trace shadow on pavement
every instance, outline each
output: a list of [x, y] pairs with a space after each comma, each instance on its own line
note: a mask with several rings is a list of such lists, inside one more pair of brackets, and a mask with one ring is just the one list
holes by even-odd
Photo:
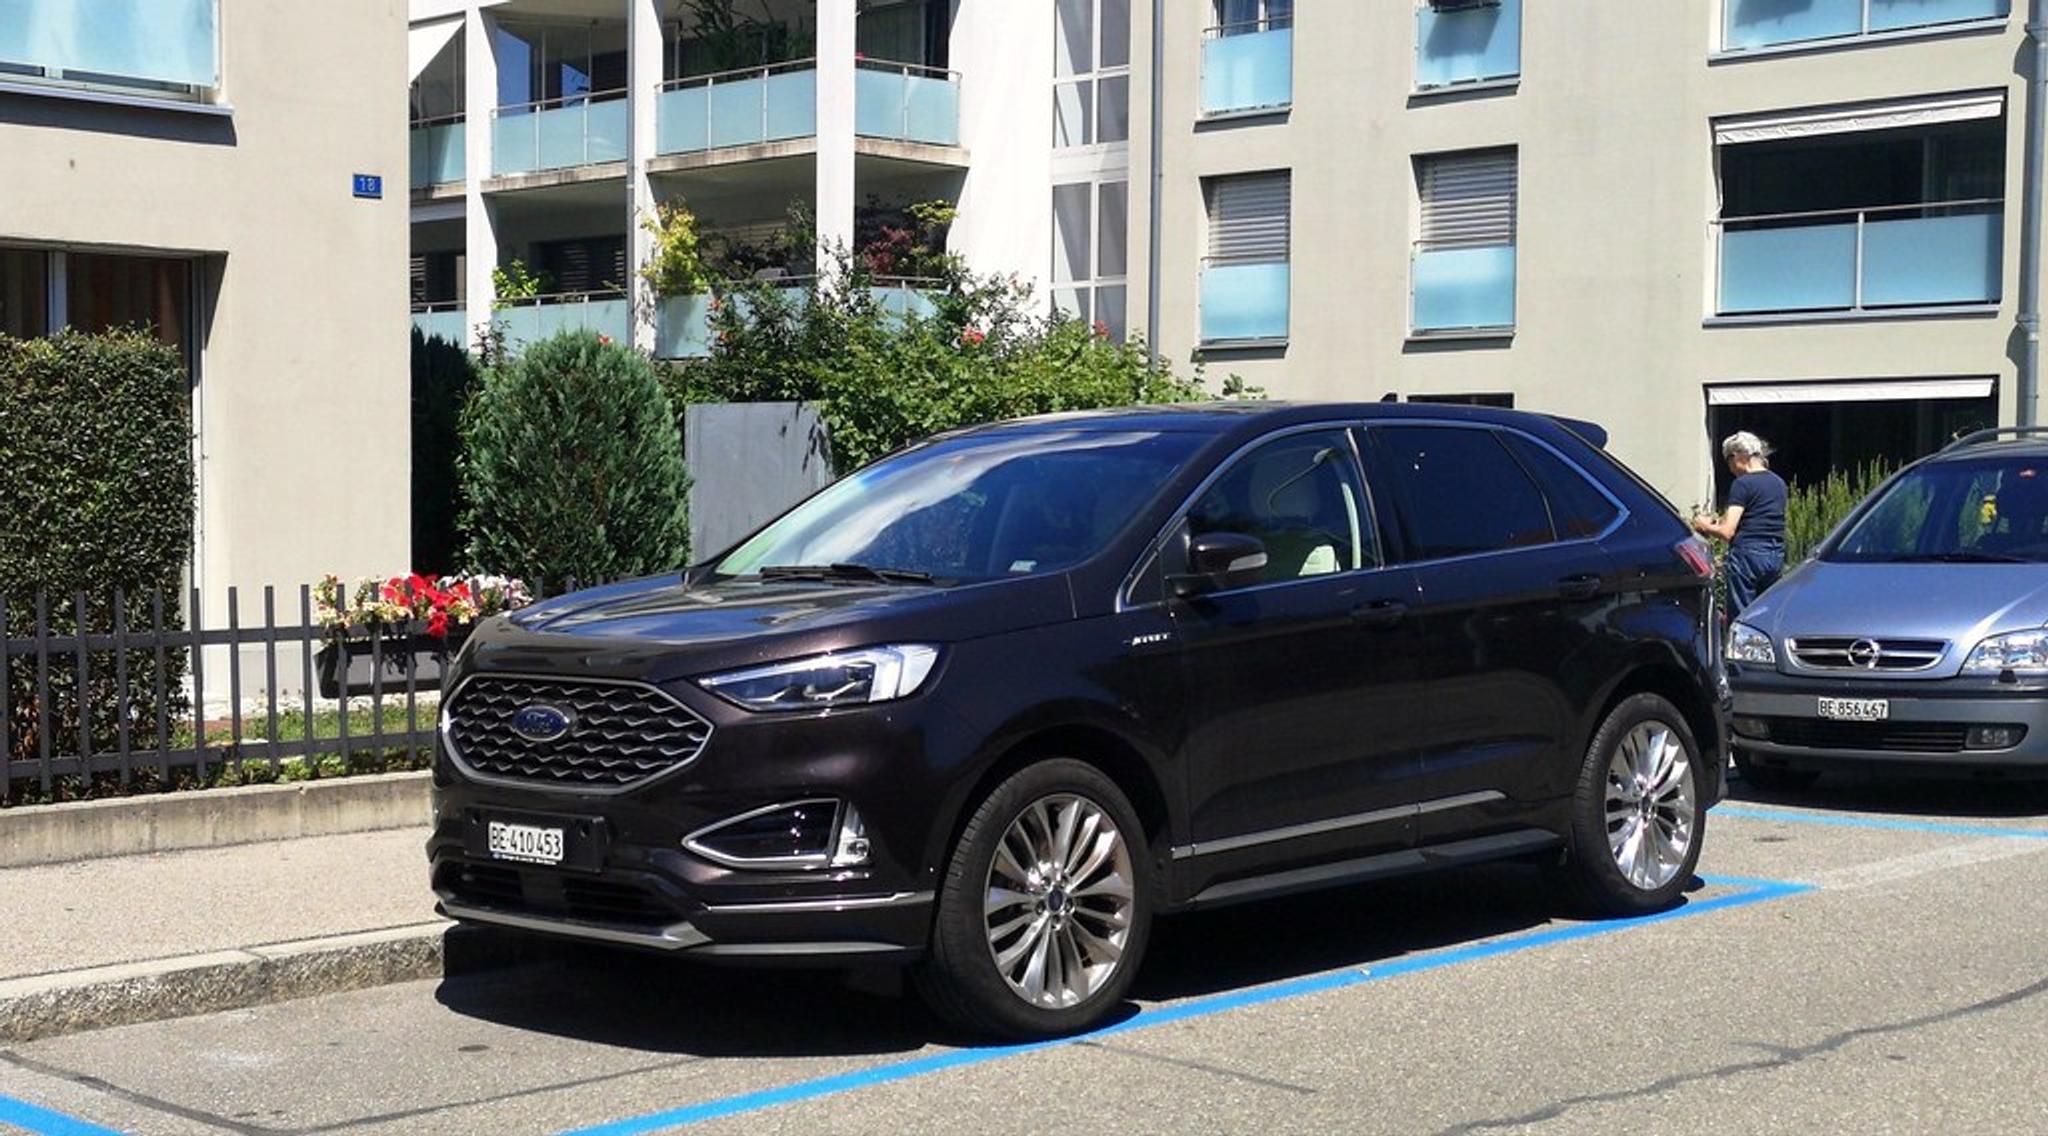
[[1730, 785], [1728, 802], [1869, 813], [1940, 821], [1961, 818], [2016, 818], [2048, 815], [2048, 781], [1974, 779], [1965, 777], [1885, 776], [1857, 773], [1826, 773], [1809, 788], [1793, 791], [1765, 791], [1736, 778]]

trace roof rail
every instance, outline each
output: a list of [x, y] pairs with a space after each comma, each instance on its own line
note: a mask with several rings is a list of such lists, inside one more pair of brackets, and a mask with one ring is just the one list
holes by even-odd
[[2005, 436], [2048, 436], [2048, 426], [2008, 426], [1975, 430], [1951, 442], [1940, 451], [1944, 453], [1952, 450], [1993, 441]]

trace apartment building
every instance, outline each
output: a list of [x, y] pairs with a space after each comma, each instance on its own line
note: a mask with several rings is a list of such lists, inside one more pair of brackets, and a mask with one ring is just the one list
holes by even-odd
[[[1129, 242], [1115, 299], [1175, 362], [1195, 358], [1287, 397], [1478, 401], [1581, 416], [1609, 426], [1613, 449], [1683, 505], [1708, 499], [1715, 489], [1714, 439], [1742, 427], [1777, 444], [1781, 470], [1809, 478], [1832, 466], [1924, 454], [1960, 429], [2015, 420], [2022, 349], [2019, 312], [2028, 92], [2026, 19], [2004, 0], [1405, 0], [1137, 0], [1130, 57]], [[1080, 199], [1079, 179], [1053, 187], [1055, 275], [1084, 264], [1061, 202]], [[1115, 18], [1124, 0], [1055, 0], [1062, 27]], [[1067, 106], [1064, 58], [1054, 63], [1054, 106]]]
[[[403, 568], [409, 550], [406, 344], [392, 332], [404, 315], [406, 151], [398, 130], [406, 12], [400, 0], [288, 5], [252, 0], [13, 0], [0, 8], [0, 333], [35, 337], [62, 328], [147, 327], [182, 351], [191, 373], [199, 492], [192, 583], [220, 606], [229, 587], [280, 586], [281, 620], [296, 613], [296, 587], [326, 572], [373, 573]], [[260, 611], [260, 595], [243, 592], [243, 616]]]

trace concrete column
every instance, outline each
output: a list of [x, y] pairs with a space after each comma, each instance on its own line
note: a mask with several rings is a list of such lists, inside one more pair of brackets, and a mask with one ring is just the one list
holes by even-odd
[[817, 230], [819, 271], [825, 273], [830, 263], [828, 254], [835, 249], [852, 250], [854, 231], [855, 185], [854, 148], [855, 100], [856, 0], [817, 0], [816, 160], [815, 213]]
[[657, 148], [656, 116], [659, 87], [663, 77], [663, 47], [659, 0], [629, 0], [628, 68], [630, 135], [628, 174], [628, 294], [630, 302], [632, 347], [651, 354], [656, 346], [656, 296], [642, 277], [642, 269], [652, 257], [655, 242], [643, 223], [655, 215], [656, 199], [647, 167]]
[[491, 320], [495, 296], [492, 273], [496, 265], [498, 248], [494, 213], [481, 188], [492, 167], [493, 112], [498, 102], [498, 74], [494, 47], [495, 19], [472, 4], [465, 12], [464, 46], [465, 78], [465, 173], [464, 188], [465, 245], [465, 320], [467, 345], [474, 347], [478, 328]]

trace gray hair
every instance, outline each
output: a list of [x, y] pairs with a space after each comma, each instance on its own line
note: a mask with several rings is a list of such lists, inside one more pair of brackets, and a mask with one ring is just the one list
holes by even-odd
[[1756, 435], [1748, 431], [1739, 431], [1725, 438], [1721, 447], [1724, 458], [1731, 459], [1739, 456], [1765, 458], [1772, 452], [1770, 447]]

